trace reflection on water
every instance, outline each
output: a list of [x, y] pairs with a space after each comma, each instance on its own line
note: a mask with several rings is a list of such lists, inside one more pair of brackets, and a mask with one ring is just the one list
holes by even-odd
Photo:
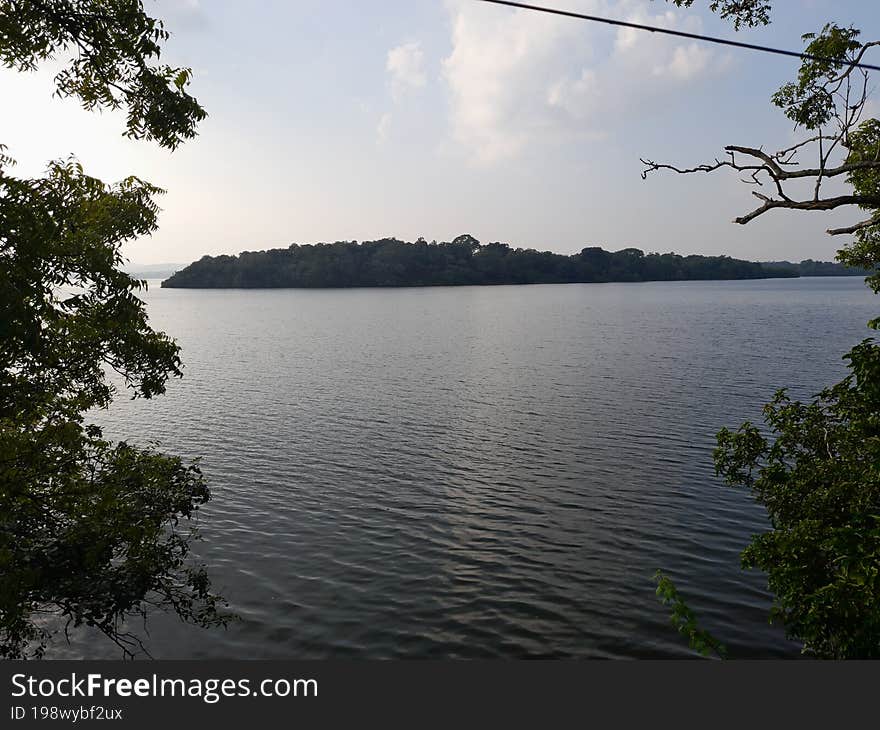
[[[662, 566], [711, 629], [728, 644], [733, 656], [776, 656], [798, 653], [767, 620], [769, 601], [760, 575], [740, 571], [738, 553], [764, 521], [745, 493], [723, 488], [712, 473], [711, 452], [718, 427], [756, 418], [775, 388], [788, 385], [802, 397], [843, 375], [842, 353], [869, 333], [863, 324], [877, 311], [861, 279], [834, 279], [370, 290], [199, 291], [151, 289], [147, 296], [152, 323], [176, 337], [183, 348], [187, 376], [154, 402], [120, 400], [100, 418], [113, 438], [160, 439], [171, 452], [201, 457], [215, 496], [203, 514], [201, 555], [241, 620], [224, 632], [199, 630], [162, 615], [150, 621], [152, 655], [163, 658], [452, 657], [662, 657], [688, 654], [653, 594], [652, 574]], [[107, 644], [77, 640], [57, 656], [116, 656]]]

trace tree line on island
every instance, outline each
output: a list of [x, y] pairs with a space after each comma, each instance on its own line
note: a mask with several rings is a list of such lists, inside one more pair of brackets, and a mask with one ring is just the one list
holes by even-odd
[[[496, 242], [483, 245], [471, 235], [462, 235], [449, 242], [428, 242], [421, 238], [412, 243], [391, 238], [364, 242], [351, 241], [302, 245], [294, 244], [287, 248], [255, 252], [246, 251], [238, 255], [205, 256], [174, 274], [162, 283], [162, 287], [185, 288], [379, 287], [656, 281], [779, 278], [847, 272], [840, 265], [809, 261], [799, 265], [786, 262], [756, 263], [723, 256], [710, 256], [649, 253], [631, 247], [612, 253], [597, 247], [588, 247], [572, 255], [518, 248]], [[801, 270], [807, 263], [812, 274]]]

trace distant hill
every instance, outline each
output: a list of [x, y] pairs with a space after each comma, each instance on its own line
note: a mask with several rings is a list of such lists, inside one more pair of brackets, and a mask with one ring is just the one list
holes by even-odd
[[798, 272], [781, 267], [765, 267], [758, 263], [739, 260], [728, 257], [646, 253], [631, 247], [613, 253], [594, 246], [571, 256], [520, 248], [514, 249], [503, 243], [482, 244], [471, 236], [463, 234], [451, 242], [429, 243], [422, 239], [412, 243], [389, 239], [359, 243], [355, 241], [306, 245], [293, 244], [288, 248], [202, 258], [179, 271], [162, 283], [162, 287], [197, 288], [273, 288], [298, 287], [313, 288], [517, 284], [781, 278], [796, 277]]
[[186, 264], [162, 263], [158, 264], [130, 264], [125, 267], [126, 273], [139, 279], [165, 279], [171, 276], [176, 272], [186, 267]]
[[815, 261], [810, 258], [797, 263], [786, 261], [779, 261], [761, 262], [765, 268], [780, 270], [785, 269], [796, 271], [799, 276], [808, 277], [841, 276], [867, 276], [873, 273], [868, 270], [848, 267], [840, 263]]

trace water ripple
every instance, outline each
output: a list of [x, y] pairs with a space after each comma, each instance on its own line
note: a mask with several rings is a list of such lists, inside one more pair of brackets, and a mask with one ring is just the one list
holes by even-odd
[[[180, 341], [187, 376], [156, 401], [121, 401], [97, 416], [114, 438], [160, 439], [169, 450], [202, 459], [215, 495], [202, 516], [201, 556], [241, 619], [225, 631], [199, 631], [160, 614], [151, 618], [151, 653], [168, 658], [448, 657], [668, 657], [688, 654], [653, 594], [652, 572], [668, 570], [704, 621], [739, 656], [785, 656], [798, 652], [767, 620], [769, 602], [761, 575], [740, 571], [738, 553], [765, 521], [745, 493], [722, 487], [712, 474], [711, 453], [717, 428], [754, 417], [776, 387], [791, 385], [796, 396], [805, 397], [845, 372], [839, 355], [864, 336], [875, 307], [859, 279], [326, 291], [196, 291], [152, 288], [147, 297], [152, 322]], [[110, 646], [79, 636], [57, 656], [114, 656]]]

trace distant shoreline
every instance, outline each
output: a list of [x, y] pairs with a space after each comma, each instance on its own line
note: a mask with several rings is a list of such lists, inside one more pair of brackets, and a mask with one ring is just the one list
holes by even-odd
[[844, 268], [841, 264], [808, 260], [797, 264], [789, 262], [750, 262], [729, 257], [648, 253], [631, 247], [614, 253], [592, 246], [570, 256], [531, 249], [513, 249], [502, 243], [483, 244], [466, 234], [450, 242], [438, 243], [419, 240], [410, 244], [393, 238], [367, 242], [339, 242], [331, 244], [293, 245], [288, 248], [203, 258], [178, 271], [160, 283], [163, 288], [240, 289], [323, 288], [384, 288], [591, 283], [632, 283], [654, 281], [701, 281], [794, 278], [805, 276], [866, 276], [867, 272]]

